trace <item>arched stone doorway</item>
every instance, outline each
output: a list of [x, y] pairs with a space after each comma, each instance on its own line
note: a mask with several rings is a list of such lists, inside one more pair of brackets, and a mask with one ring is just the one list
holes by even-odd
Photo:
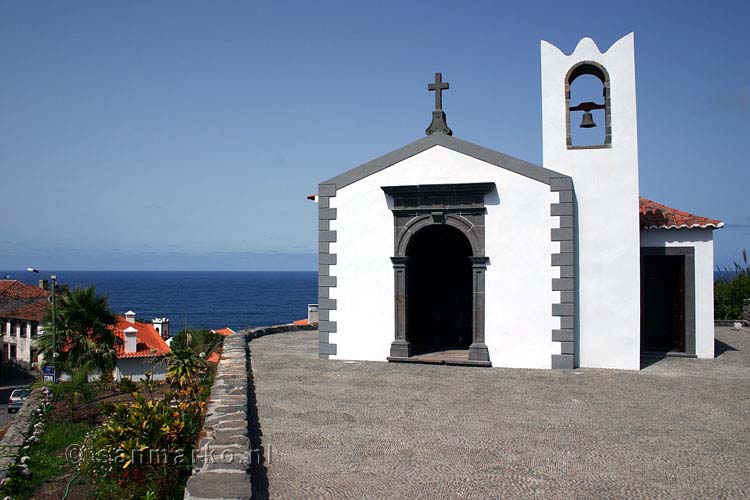
[[411, 343], [414, 355], [454, 350], [468, 350], [472, 342], [473, 295], [472, 290], [472, 264], [470, 258], [473, 254], [470, 242], [462, 232], [451, 226], [443, 224], [433, 224], [418, 230], [410, 239], [406, 252], [406, 324], [407, 340]]
[[[484, 342], [485, 308], [485, 273], [489, 259], [485, 256], [484, 217], [486, 210], [484, 204], [485, 195], [495, 189], [492, 183], [429, 185], [383, 187], [384, 192], [393, 197], [394, 231], [394, 255], [391, 259], [394, 271], [394, 290], [395, 338], [391, 345], [389, 361], [404, 362], [433, 362], [482, 366], [491, 366], [488, 349]], [[439, 357], [424, 358], [431, 349], [443, 352]]]

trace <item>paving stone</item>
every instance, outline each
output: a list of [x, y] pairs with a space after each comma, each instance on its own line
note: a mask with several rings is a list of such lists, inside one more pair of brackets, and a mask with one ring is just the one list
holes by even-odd
[[251, 500], [251, 491], [249, 478], [247, 474], [241, 471], [225, 472], [221, 472], [213, 471], [191, 476], [188, 480], [184, 500]]
[[460, 367], [318, 360], [316, 332], [279, 333], [253, 339], [249, 344], [268, 484], [260, 498], [295, 499], [563, 499], [664, 499], [689, 500], [750, 498], [750, 330], [717, 329], [717, 359], [707, 360], [670, 358], [658, 361], [645, 360], [641, 372], [588, 369], [566, 371]]

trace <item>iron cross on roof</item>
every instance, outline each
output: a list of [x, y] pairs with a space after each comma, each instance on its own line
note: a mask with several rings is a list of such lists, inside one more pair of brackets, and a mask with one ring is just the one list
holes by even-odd
[[428, 91], [435, 91], [435, 110], [442, 110], [442, 90], [449, 90], [449, 82], [442, 82], [442, 73], [438, 72], [439, 73], [435, 73], [435, 82], [428, 84]]

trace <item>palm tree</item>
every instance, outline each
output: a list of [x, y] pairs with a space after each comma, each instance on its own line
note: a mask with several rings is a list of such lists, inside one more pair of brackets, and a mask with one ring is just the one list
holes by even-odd
[[172, 350], [188, 349], [197, 354], [204, 353], [206, 357], [218, 349], [223, 344], [223, 337], [206, 329], [196, 330], [181, 330], [172, 340], [170, 346]]
[[[71, 372], [89, 362], [104, 376], [115, 368], [117, 359], [114, 345], [122, 341], [114, 335], [113, 325], [117, 322], [114, 314], [109, 308], [107, 295], [96, 295], [94, 287], [85, 287], [63, 293], [57, 300], [55, 345], [53, 350], [53, 334], [51, 324], [51, 310], [44, 320], [44, 334], [39, 340], [39, 349], [47, 360], [51, 360], [55, 366]], [[52, 353], [57, 351], [58, 357], [53, 359]]]
[[174, 387], [183, 390], [187, 389], [191, 390], [196, 387], [205, 368], [205, 362], [197, 355], [192, 351], [188, 349], [173, 350], [165, 356], [168, 363], [166, 379]]

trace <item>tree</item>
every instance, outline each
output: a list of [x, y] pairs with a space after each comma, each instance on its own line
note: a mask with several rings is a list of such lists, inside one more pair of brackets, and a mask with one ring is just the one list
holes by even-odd
[[93, 398], [95, 392], [87, 381], [93, 365], [92, 361], [88, 361], [71, 373], [71, 378], [69, 380], [52, 386], [52, 393], [57, 397], [61, 399], [65, 399], [69, 408], [71, 421], [75, 421], [75, 406], [82, 402], [88, 402]]
[[206, 357], [222, 346], [223, 340], [222, 336], [205, 329], [199, 330], [188, 329], [180, 331], [176, 336], [174, 336], [170, 345], [171, 349], [176, 350], [188, 349], [192, 351], [196, 354], [204, 353]]
[[[55, 324], [56, 324], [55, 345], [53, 350], [52, 314], [50, 310], [44, 321], [44, 333], [39, 340], [39, 348], [45, 359], [64, 371], [72, 372], [90, 362], [92, 367], [99, 370], [103, 378], [115, 368], [117, 360], [115, 345], [122, 341], [114, 335], [113, 325], [117, 322], [114, 314], [109, 308], [107, 295], [96, 295], [94, 287], [87, 287], [65, 292], [57, 298]], [[53, 352], [57, 352], [57, 358], [53, 359]]]
[[205, 362], [202, 358], [191, 350], [187, 349], [173, 350], [165, 356], [168, 364], [166, 379], [174, 388], [190, 392], [197, 389], [201, 379], [200, 378], [206, 369]]

